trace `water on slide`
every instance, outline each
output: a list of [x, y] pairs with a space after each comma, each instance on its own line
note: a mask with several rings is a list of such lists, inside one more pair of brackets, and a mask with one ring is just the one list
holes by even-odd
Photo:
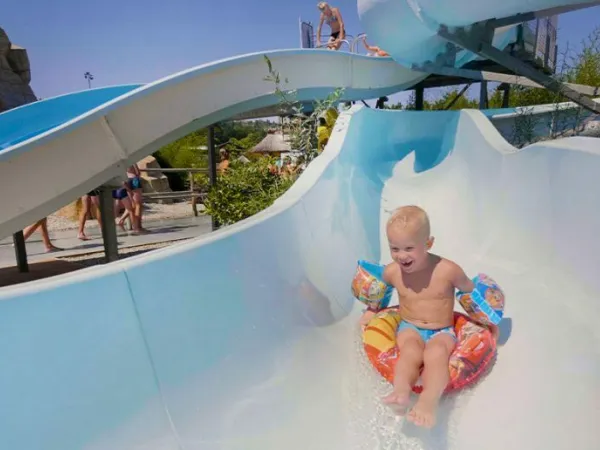
[[[481, 112], [397, 112], [356, 108], [341, 116], [326, 152], [313, 162], [294, 187], [270, 209], [242, 223], [188, 243], [75, 274], [1, 290], [0, 295], [0, 354], [7, 363], [0, 372], [4, 408], [0, 408], [0, 447], [32, 450], [111, 449], [226, 450], [313, 449], [594, 449], [600, 440], [597, 418], [600, 412], [600, 291], [599, 190], [593, 188], [600, 166], [598, 141], [592, 138], [571, 138], [531, 146], [519, 151], [507, 144]], [[436, 252], [458, 262], [470, 275], [485, 271], [502, 284], [508, 299], [497, 361], [488, 376], [471, 389], [442, 400], [437, 428], [424, 431], [396, 418], [379, 400], [391, 387], [373, 371], [362, 351], [357, 323], [361, 307], [349, 294], [349, 284], [358, 258], [389, 262], [383, 224], [394, 207], [412, 202], [423, 206], [431, 217]]]
[[[11, 363], [0, 370], [0, 385], [9, 387], [0, 417], [2, 447], [28, 449], [258, 449], [533, 449], [595, 448], [600, 437], [596, 424], [600, 405], [599, 260], [599, 190], [591, 189], [600, 167], [596, 138], [571, 138], [516, 150], [504, 141], [485, 116], [477, 111], [447, 112], [377, 111], [359, 107], [341, 115], [327, 150], [309, 166], [297, 183], [270, 209], [239, 224], [188, 243], [80, 273], [2, 290], [0, 306], [0, 354]], [[493, 275], [505, 290], [508, 300], [497, 361], [488, 376], [473, 388], [442, 401], [438, 426], [431, 430], [419, 429], [397, 418], [379, 400], [391, 388], [371, 367], [363, 354], [357, 322], [362, 308], [348, 293], [357, 258], [389, 262], [383, 225], [393, 207], [417, 203], [430, 213], [436, 252], [459, 262], [471, 276], [480, 271]]]
[[[600, 318], [598, 270], [600, 266], [600, 246], [595, 236], [600, 219], [596, 206], [600, 200], [599, 190], [589, 189], [600, 166], [598, 139], [574, 138], [533, 145], [519, 151], [507, 144], [480, 112], [442, 113], [397, 112], [362, 110], [354, 116], [337, 160], [352, 177], [352, 191], [366, 190], [352, 201], [362, 215], [366, 239], [377, 248], [381, 263], [391, 261], [383, 227], [393, 208], [405, 204], [419, 204], [429, 212], [436, 241], [434, 251], [461, 264], [470, 275], [483, 271], [496, 278], [506, 291], [508, 301], [497, 360], [490, 374], [474, 387], [442, 401], [438, 426], [429, 432], [397, 418], [379, 400], [390, 388], [365, 360], [356, 331], [352, 332], [356, 350], [349, 375], [343, 378], [352, 391], [348, 398], [353, 436], [348, 448], [375, 449], [419, 449], [594, 448], [600, 435], [594, 424], [600, 410], [600, 334], [596, 325]], [[356, 313], [348, 325], [355, 331]]]

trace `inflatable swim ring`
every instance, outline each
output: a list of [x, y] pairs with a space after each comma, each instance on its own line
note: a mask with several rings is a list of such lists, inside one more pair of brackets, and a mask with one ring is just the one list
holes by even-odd
[[[457, 344], [449, 359], [450, 381], [446, 388], [445, 393], [461, 389], [476, 381], [490, 366], [496, 353], [496, 343], [489, 330], [474, 322], [466, 315], [455, 312], [455, 330], [457, 337]], [[371, 363], [383, 377], [391, 383], [393, 382], [394, 369], [398, 356], [398, 350], [396, 346], [396, 330], [401, 320], [400, 314], [396, 308], [389, 308], [380, 312], [372, 319], [364, 330], [362, 337], [364, 349]], [[414, 393], [419, 393], [423, 390], [419, 379], [413, 388]]]

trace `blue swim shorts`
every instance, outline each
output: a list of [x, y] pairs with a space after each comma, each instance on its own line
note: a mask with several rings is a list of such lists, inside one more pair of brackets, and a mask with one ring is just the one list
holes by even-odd
[[413, 329], [418, 332], [420, 336], [426, 344], [431, 338], [432, 338], [440, 333], [445, 333], [451, 335], [456, 341], [456, 335], [453, 326], [437, 329], [428, 329], [420, 328], [415, 325], [405, 321], [401, 321], [397, 329], [397, 333], [405, 329]]
[[127, 190], [125, 188], [121, 188], [112, 191], [112, 197], [117, 200], [121, 200], [128, 196]]

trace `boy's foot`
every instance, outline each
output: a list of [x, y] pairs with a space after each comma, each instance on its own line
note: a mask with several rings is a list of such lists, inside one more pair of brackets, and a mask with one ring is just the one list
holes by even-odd
[[79, 235], [77, 236], [79, 240], [86, 241], [90, 240], [91, 238], [86, 235], [82, 233], [79, 233], [81, 234], [77, 234]]
[[415, 424], [415, 425], [430, 428], [434, 426], [436, 422], [436, 416], [439, 400], [432, 400], [421, 395], [415, 405], [408, 414], [407, 419]]
[[383, 398], [382, 397], [382, 402], [387, 405], [391, 407], [393, 411], [400, 415], [404, 415], [408, 406], [410, 403], [410, 391], [406, 392], [407, 393], [393, 391], [393, 392]]
[[45, 253], [57, 252], [58, 251], [63, 251], [64, 249], [57, 247], [53, 245], [49, 246], [51, 247], [46, 247], [45, 249]]

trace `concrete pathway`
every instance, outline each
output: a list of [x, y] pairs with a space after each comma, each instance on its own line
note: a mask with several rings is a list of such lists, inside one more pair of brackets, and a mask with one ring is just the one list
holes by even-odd
[[[211, 232], [211, 220], [209, 216], [201, 216], [179, 219], [173, 219], [157, 221], [145, 221], [144, 225], [151, 233], [137, 236], [129, 235], [118, 230], [118, 236], [119, 248], [152, 244], [161, 242], [188, 239]], [[99, 251], [103, 251], [103, 244], [100, 230], [94, 227], [86, 230], [86, 234], [93, 239], [86, 241], [80, 241], [77, 237], [77, 230], [68, 230], [51, 232], [50, 236], [54, 245], [65, 250], [49, 253], [45, 253], [39, 232], [34, 233], [26, 242], [29, 263], [33, 263], [61, 257], [72, 256]], [[0, 241], [0, 267], [16, 266], [16, 259], [11, 236]]]

